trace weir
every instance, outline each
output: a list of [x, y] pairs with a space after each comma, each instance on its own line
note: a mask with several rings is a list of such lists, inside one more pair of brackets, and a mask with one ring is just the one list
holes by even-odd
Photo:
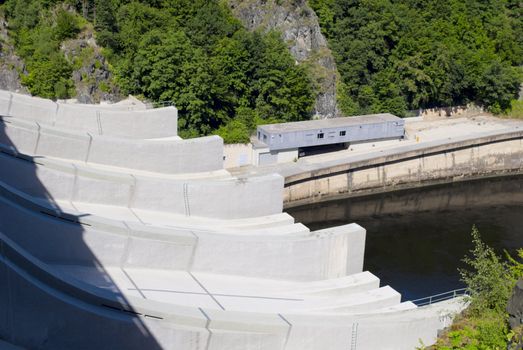
[[[96, 111], [96, 128], [71, 126], [66, 122], [56, 123], [57, 112], [62, 108], [50, 101], [33, 98], [17, 107], [17, 102], [28, 98], [1, 91], [0, 110], [7, 113], [0, 118], [0, 282], [0, 310], [0, 337], [15, 345], [35, 349], [140, 349], [315, 350], [322, 347], [330, 349], [378, 349], [385, 343], [393, 349], [412, 349], [422, 341], [428, 345], [463, 306], [458, 298], [422, 307], [401, 299], [401, 295], [390, 286], [380, 286], [379, 278], [363, 269], [366, 231], [355, 223], [313, 231], [282, 212], [283, 177], [279, 175], [236, 176], [223, 169], [223, 142], [217, 137], [184, 140], [159, 134], [152, 122], [145, 135], [139, 135], [134, 125], [121, 124], [111, 132], [103, 132], [113, 114]], [[172, 108], [168, 110], [128, 111], [129, 118], [139, 124], [148, 124], [148, 118], [164, 118]]]

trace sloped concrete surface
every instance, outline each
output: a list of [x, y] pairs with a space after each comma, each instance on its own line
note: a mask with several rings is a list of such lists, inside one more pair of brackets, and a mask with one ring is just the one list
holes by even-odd
[[222, 168], [223, 141], [217, 137], [183, 140], [177, 137], [175, 108], [131, 112], [120, 106], [71, 106], [0, 91], [0, 286], [0, 338], [14, 345], [32, 349], [128, 349], [225, 350], [411, 349], [418, 345], [420, 340], [429, 345], [463, 305], [458, 299], [420, 308], [401, 300], [401, 295], [390, 286], [380, 286], [379, 278], [363, 270], [365, 230], [356, 223], [312, 232], [282, 211], [283, 177], [279, 175], [233, 176]]

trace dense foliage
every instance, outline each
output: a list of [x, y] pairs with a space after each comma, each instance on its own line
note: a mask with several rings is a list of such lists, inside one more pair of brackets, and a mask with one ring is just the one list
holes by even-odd
[[342, 110], [348, 114], [361, 114], [370, 112], [389, 111], [401, 115], [409, 109], [457, 105], [474, 102], [484, 106], [495, 112], [507, 110], [519, 89], [519, 84], [522, 80], [520, 67], [523, 63], [523, 3], [518, 0], [308, 0], [319, 16], [322, 28], [334, 53], [342, 80], [339, 89], [339, 100]]
[[[32, 93], [47, 97], [60, 97], [63, 85], [67, 89], [70, 66], [57, 51], [60, 41], [74, 35], [78, 29], [76, 12], [95, 26], [97, 43], [105, 47], [105, 53], [113, 67], [117, 81], [124, 92], [142, 96], [153, 101], [172, 101], [180, 111], [180, 127], [182, 136], [206, 135], [218, 131], [228, 142], [245, 142], [256, 124], [271, 121], [291, 121], [309, 119], [314, 101], [313, 90], [305, 68], [297, 66], [277, 33], [249, 33], [223, 3], [216, 0], [168, 0], [158, 1], [98, 0], [71, 0], [64, 2], [45, 0], [7, 0], [7, 6], [10, 26], [15, 29], [18, 50], [27, 61], [29, 74], [24, 80]], [[42, 11], [58, 14], [54, 17], [42, 15]], [[44, 70], [47, 78], [39, 79]], [[48, 51], [40, 53], [40, 46]]]
[[438, 350], [452, 350], [463, 349], [476, 350], [515, 349], [521, 338], [522, 329], [510, 330], [508, 324], [507, 304], [517, 280], [523, 277], [523, 249], [518, 250], [518, 261], [506, 253], [508, 259], [504, 260], [500, 257], [487, 245], [483, 242], [477, 228], [473, 226], [472, 237], [474, 248], [470, 251], [470, 255], [464, 258], [464, 262], [468, 265], [468, 269], [460, 270], [462, 279], [466, 284], [470, 293], [469, 306], [454, 322], [450, 329], [445, 332], [431, 349]]
[[60, 45], [64, 40], [75, 37], [79, 32], [83, 22], [80, 17], [68, 11], [63, 7], [48, 8], [51, 1], [7, 1], [5, 5], [11, 31], [19, 55], [24, 59], [28, 75], [22, 75], [22, 81], [32, 94], [48, 98], [66, 98], [75, 90], [71, 75], [73, 68], [71, 63], [67, 61], [60, 51]]
[[[229, 142], [244, 142], [258, 123], [309, 119], [314, 100], [314, 90], [305, 67], [296, 64], [277, 33], [248, 32], [231, 13], [223, 0], [6, 0], [4, 6], [17, 52], [26, 62], [26, 71], [21, 78], [32, 94], [50, 98], [64, 98], [75, 94], [71, 77], [75, 64], [74, 58], [66, 58], [61, 47], [66, 40], [76, 37], [81, 30], [94, 30], [98, 44], [103, 47], [122, 92], [143, 96], [150, 101], [172, 101], [179, 109], [181, 135], [185, 137], [218, 133]], [[338, 102], [346, 115], [391, 112], [401, 116], [410, 109], [457, 105], [473, 102], [484, 106], [494, 112], [520, 116], [522, 106], [513, 101], [523, 77], [523, 2], [517, 0], [308, 0], [319, 16], [322, 28], [334, 53], [342, 80], [338, 87]]]

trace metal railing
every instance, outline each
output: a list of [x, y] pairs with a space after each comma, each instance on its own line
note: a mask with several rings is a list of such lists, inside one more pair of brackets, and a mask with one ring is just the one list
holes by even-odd
[[430, 305], [433, 303], [453, 299], [457, 297], [465, 296], [469, 295], [467, 288], [458, 289], [426, 297], [410, 301], [419, 306], [425, 306]]

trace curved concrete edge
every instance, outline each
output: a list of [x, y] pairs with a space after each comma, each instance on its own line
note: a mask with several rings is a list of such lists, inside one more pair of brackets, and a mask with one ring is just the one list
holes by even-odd
[[341, 296], [377, 288], [379, 288], [380, 282], [379, 278], [368, 271], [361, 272], [334, 279], [328, 279], [314, 282], [307, 282], [307, 285], [295, 285], [293, 288], [293, 293], [297, 295], [315, 295], [320, 296], [324, 295], [333, 296]]
[[[455, 301], [435, 304], [428, 307], [405, 310], [377, 315], [337, 315], [278, 314], [274, 315], [190, 308], [131, 298], [127, 300], [113, 298], [99, 290], [46, 269], [45, 265], [26, 255], [4, 236], [0, 236], [0, 280], [8, 281], [9, 287], [0, 289], [0, 302], [6, 312], [4, 317], [0, 317], [0, 335], [14, 343], [21, 341], [22, 345], [41, 348], [44, 341], [48, 341], [46, 348], [62, 348], [60, 343], [64, 338], [77, 349], [90, 348], [100, 339], [101, 350], [116, 346], [131, 349], [158, 348], [144, 342], [144, 338], [171, 349], [209, 349], [248, 350], [252, 349], [313, 350], [325, 347], [332, 350], [352, 348], [365, 349], [409, 349], [419, 345], [419, 338], [427, 345], [434, 341], [438, 330], [448, 325], [454, 315], [464, 307]], [[42, 326], [49, 330], [61, 328], [60, 337], [48, 337], [41, 333]], [[102, 326], [95, 339], [86, 339], [83, 335], [86, 331]], [[141, 324], [143, 331], [149, 333], [149, 337], [133, 332], [125, 336], [135, 324]], [[205, 340], [201, 347], [187, 340], [196, 337]], [[17, 292], [13, 298], [7, 295], [8, 290]], [[36, 304], [29, 302], [36, 297], [40, 300]]]
[[155, 109], [134, 111], [117, 105], [98, 105], [64, 104], [45, 99], [18, 94], [0, 90], [0, 115], [13, 118], [38, 122], [40, 124], [95, 134], [134, 138], [157, 138], [177, 136], [177, 126], [178, 112], [175, 107], [167, 107]]
[[[62, 292], [35, 279], [12, 266], [0, 267], [0, 275], [4, 281], [5, 275], [1, 276], [2, 270], [7, 270], [10, 275], [10, 287], [17, 292], [16, 299], [6, 305], [2, 294], [0, 301], [14, 325], [0, 323], [0, 334], [9, 336], [11, 341], [31, 348], [46, 349], [108, 349], [171, 349], [175, 350], [240, 349], [260, 349], [259, 342], [268, 343], [263, 349], [280, 349], [288, 327], [283, 322], [279, 331], [276, 317], [236, 317], [228, 313], [223, 317], [214, 314], [212, 320], [203, 309], [176, 307], [166, 304], [146, 301], [146, 309], [135, 305], [130, 309], [121, 308], [128, 303], [123, 300], [116, 301], [115, 305], [98, 304], [81, 299], [77, 295]], [[37, 298], [39, 302], [34, 305], [33, 298]], [[251, 321], [245, 324], [239, 322], [247, 320]], [[94, 335], [86, 337], [85, 333]]]
[[177, 136], [178, 110], [174, 107], [168, 107], [139, 111], [114, 111], [101, 109], [94, 111], [83, 106], [67, 105], [59, 104], [55, 120], [53, 126], [73, 130], [79, 130], [95, 134], [137, 139], [149, 139], [170, 137]]
[[[362, 246], [361, 242], [365, 240], [365, 230], [356, 224], [351, 224], [334, 228], [320, 236], [316, 236], [316, 232], [311, 232], [308, 237], [288, 240], [272, 240], [262, 237], [242, 237], [242, 239], [226, 240], [211, 234], [205, 236], [199, 235], [199, 243], [195, 253], [192, 267], [194, 271], [215, 272], [220, 268], [220, 273], [229, 274], [238, 274], [238, 266], [230, 262], [230, 256], [241, 262], [241, 271], [242, 276], [274, 278], [301, 281], [308, 281], [337, 278], [362, 271], [364, 251], [351, 257], [349, 251]], [[227, 251], [229, 255], [218, 253]]]
[[57, 105], [54, 101], [10, 92], [2, 90], [0, 90], [0, 115], [5, 116], [13, 115], [30, 117], [37, 122], [43, 122], [52, 121], [57, 109]]
[[325, 338], [330, 342], [329, 349], [366, 349], [370, 350], [381, 349], [414, 349], [422, 344], [431, 345], [436, 341], [438, 332], [451, 324], [454, 317], [466, 307], [465, 303], [459, 298], [437, 303], [430, 306], [375, 314], [375, 313], [351, 316], [336, 315], [322, 316], [321, 328], [318, 323], [310, 320], [308, 315], [287, 314], [283, 315], [292, 327], [288, 339], [287, 347], [291, 349], [318, 349], [325, 348]]
[[[239, 292], [249, 295], [256, 295], [262, 292], [267, 294], [267, 295], [292, 299], [323, 299], [323, 297], [329, 297], [337, 300], [368, 291], [379, 288], [380, 281], [377, 277], [368, 271], [332, 279], [327, 279], [312, 281], [301, 281], [277, 280], [264, 278], [229, 275], [200, 272], [194, 272], [193, 275], [206, 286], [207, 289], [213, 293], [223, 295]], [[231, 286], [240, 286], [233, 289]]]
[[0, 172], [0, 181], [34, 196], [43, 196], [41, 186], [46, 188], [45, 196], [56, 201], [70, 201], [74, 203], [87, 203], [156, 211], [179, 215], [205, 217], [220, 219], [236, 219], [271, 215], [281, 213], [282, 205], [283, 178], [276, 174], [240, 179], [233, 178], [216, 180], [195, 179], [186, 181], [146, 177], [122, 174], [107, 173], [101, 170], [83, 171], [74, 164], [63, 162], [60, 167], [48, 167], [37, 158], [21, 159], [5, 153], [0, 153], [0, 164], [9, 168], [9, 172]]
[[[95, 227], [116, 233], [126, 232], [130, 229], [144, 235], [155, 235], [165, 232], [191, 231], [197, 233], [226, 233], [232, 236], [239, 236], [251, 233], [276, 237], [283, 235], [287, 232], [294, 233], [305, 231], [294, 227], [306, 227], [300, 224], [295, 224], [293, 219], [289, 214], [283, 213], [245, 219], [231, 219], [225, 220], [200, 217], [190, 217], [179, 215], [154, 212], [148, 212], [155, 214], [152, 218], [148, 217], [146, 211], [102, 205], [80, 206], [82, 203], [73, 204], [67, 201], [57, 201], [50, 198], [35, 197], [11, 186], [0, 180], [0, 194], [14, 203], [29, 210], [52, 216], [58, 219], [90, 227]], [[95, 210], [83, 210], [86, 208], [95, 208]], [[158, 222], [158, 217], [164, 221]], [[125, 229], [121, 228], [125, 222]], [[307, 228], [305, 235], [309, 232]]]
[[285, 232], [286, 228], [294, 226], [294, 219], [288, 214], [284, 213], [246, 219], [235, 219], [225, 220], [195, 217], [188, 217], [177, 215], [161, 215], [162, 222], [158, 222], [158, 215], [154, 216], [151, 221], [144, 211], [137, 211], [127, 210], [123, 212], [111, 211], [111, 206], [93, 206], [99, 209], [97, 213], [80, 210], [68, 202], [57, 202], [50, 199], [37, 199], [0, 181], [0, 193], [6, 198], [20, 206], [32, 211], [38, 212], [67, 222], [71, 222], [82, 226], [95, 227], [115, 233], [125, 233], [130, 229], [135, 232], [145, 235], [153, 235], [165, 232], [175, 232], [186, 231], [206, 233], [227, 233], [231, 235], [240, 235], [250, 232], [254, 234], [272, 235], [276, 236]]
[[[308, 281], [342, 277], [348, 273], [360, 272], [363, 264], [363, 251], [357, 253], [356, 249], [364, 249], [365, 230], [354, 224], [323, 230], [319, 233], [311, 232], [304, 226], [299, 224], [274, 229], [282, 232], [274, 235], [253, 231], [248, 234], [228, 233], [225, 228], [222, 233], [191, 230], [152, 229], [146, 226], [138, 226], [138, 230], [128, 223], [108, 220], [96, 225], [82, 226], [77, 222], [63, 217], [63, 213], [53, 214], [52, 210], [44, 210], [34, 202], [25, 203], [12, 191], [3, 191], [0, 206], [6, 218], [1, 225], [6, 233], [19, 232], [11, 237], [39, 257], [51, 261], [62, 261], [79, 264], [89, 262], [91, 251], [104, 266], [125, 266], [188, 270], [247, 276]], [[36, 230], [46, 233], [35, 237], [32, 233]], [[65, 245], [69, 249], [61, 249]]]
[[115, 166], [124, 168], [171, 174], [176, 173], [192, 173], [213, 171], [223, 169], [223, 140], [218, 136], [211, 136], [179, 141], [178, 140], [168, 141], [133, 140], [106, 136], [95, 136], [88, 134], [68, 132], [54, 128], [48, 128], [32, 122], [10, 121], [0, 120], [4, 128], [5, 137], [0, 142], [7, 147], [11, 147], [14, 152], [34, 156], [45, 156]]
[[336, 301], [327, 300], [313, 304], [308, 307], [301, 308], [299, 311], [301, 313], [308, 312], [312, 314], [346, 314], [351, 315], [360, 313], [365, 314], [377, 309], [382, 309], [399, 305], [401, 301], [401, 295], [389, 286], [384, 286], [377, 288], [359, 293], [351, 294], [344, 297], [331, 298]]

